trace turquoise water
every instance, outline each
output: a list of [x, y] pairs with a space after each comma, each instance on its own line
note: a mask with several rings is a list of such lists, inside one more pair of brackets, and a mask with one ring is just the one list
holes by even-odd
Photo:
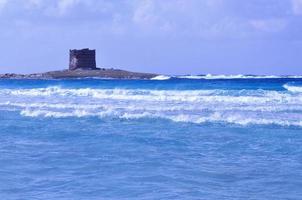
[[141, 81], [137, 80], [99, 80], [95, 79], [73, 80], [0, 80], [0, 199], [182, 199], [302, 199], [302, 78], [260, 78], [212, 79], [183, 77], [164, 80]]

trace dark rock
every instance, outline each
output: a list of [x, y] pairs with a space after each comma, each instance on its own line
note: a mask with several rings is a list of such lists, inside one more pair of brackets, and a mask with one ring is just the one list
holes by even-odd
[[96, 70], [96, 54], [95, 50], [91, 50], [87, 48], [86, 49], [78, 50], [70, 50], [69, 69], [70, 70], [82, 69], [83, 70]]

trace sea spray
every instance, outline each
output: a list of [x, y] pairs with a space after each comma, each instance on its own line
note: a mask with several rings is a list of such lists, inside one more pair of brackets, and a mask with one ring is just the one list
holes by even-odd
[[21, 116], [30, 117], [65, 118], [75, 117], [80, 118], [92, 117], [100, 119], [110, 118], [130, 120], [149, 118], [169, 120], [179, 123], [192, 123], [196, 124], [209, 123], [220, 123], [246, 125], [260, 125], [301, 126], [302, 116], [302, 93], [299, 93], [299, 87], [285, 84], [281, 85], [287, 90], [265, 90], [260, 88], [252, 89], [210, 89], [206, 88], [188, 89], [156, 89], [152, 88], [146, 89], [98, 88], [89, 87], [79, 88], [73, 88], [55, 85], [46, 87], [24, 88], [2, 88], [0, 91], [0, 106], [1, 110], [13, 110], [19, 112]]

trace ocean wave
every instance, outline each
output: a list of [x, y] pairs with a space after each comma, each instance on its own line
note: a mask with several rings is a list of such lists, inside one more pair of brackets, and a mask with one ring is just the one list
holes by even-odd
[[268, 125], [289, 126], [302, 126], [302, 121], [297, 121], [299, 120], [293, 121], [279, 119], [251, 118], [247, 117], [244, 115], [234, 115], [226, 116], [219, 113], [215, 113], [208, 117], [194, 117], [186, 115], [180, 115], [170, 118], [172, 121], [179, 122], [187, 122], [199, 124], [206, 123], [224, 123], [235, 124], [244, 126], [249, 125]]
[[186, 79], [205, 79], [206, 76], [204, 75], [205, 76], [199, 75], [185, 75], [183, 76], [178, 76], [175, 78]]
[[267, 75], [240, 75], [242, 74], [236, 75], [213, 75], [209, 74], [207, 75], [192, 75], [178, 76], [175, 78], [188, 79], [279, 79], [286, 78], [297, 79], [301, 79], [302, 77], [302, 76], [285, 76]]
[[269, 125], [290, 126], [302, 126], [302, 120], [291, 121], [279, 119], [269, 119], [249, 118], [243, 115], [229, 115], [229, 116], [216, 112], [210, 115], [211, 116], [201, 117], [197, 115], [189, 115], [181, 114], [173, 116], [157, 114], [147, 113], [149, 112], [143, 112], [145, 113], [137, 114], [131, 114], [127, 113], [120, 116], [116, 116], [116, 117], [124, 119], [130, 119], [153, 118], [158, 118], [167, 119], [175, 122], [190, 123], [198, 124], [211, 123], [222, 123], [235, 124], [244, 126], [249, 125]]
[[62, 112], [58, 111], [40, 110], [31, 110], [25, 109], [27, 110], [22, 110], [20, 113], [21, 115], [29, 117], [52, 117], [57, 118], [74, 117], [80, 117], [93, 116], [92, 114], [87, 112], [88, 111], [80, 110], [82, 111], [77, 110], [73, 112]]
[[271, 104], [265, 105], [255, 105], [257, 104], [243, 106], [236, 104], [230, 104], [227, 106], [222, 105], [218, 106], [214, 104], [192, 104], [194, 105], [183, 104], [170, 106], [158, 104], [149, 103], [137, 104], [130, 105], [118, 103], [107, 103], [106, 105], [100, 104], [87, 104], [65, 103], [50, 103], [52, 102], [44, 103], [24, 103], [7, 102], [3, 103], [0, 103], [0, 108], [7, 107], [11, 107], [23, 109], [34, 109], [57, 110], [71, 110], [80, 109], [89, 111], [93, 110], [97, 111], [106, 110], [124, 110], [132, 112], [135, 111], [140, 111], [163, 112], [191, 112], [224, 111], [245, 112], [249, 111], [256, 112], [298, 112], [302, 111], [302, 105]]
[[294, 96], [285, 92], [269, 91], [258, 90], [252, 91], [212, 90], [156, 90], [126, 89], [94, 89], [90, 88], [80, 89], [66, 89], [58, 87], [51, 87], [47, 88], [25, 89], [8, 89], [0, 90], [0, 95], [4, 96], [29, 97], [34, 97], [38, 98], [44, 97], [55, 98], [80, 98], [84, 99], [90, 98], [95, 100], [99, 99], [106, 100], [142, 101], [177, 102], [186, 102], [207, 103], [211, 102], [222, 103], [251, 103], [267, 103], [271, 102], [292, 103], [302, 103], [301, 95]]
[[168, 90], [134, 89], [115, 89], [75, 88], [50, 87], [46, 88], [22, 89], [0, 89], [0, 109], [18, 111], [22, 116], [31, 117], [50, 117], [55, 118], [80, 117], [115, 118], [129, 120], [133, 119], [154, 118], [170, 120], [176, 122], [197, 123], [227, 123], [245, 125], [253, 124], [264, 125], [273, 124], [287, 126], [300, 126], [302, 117], [302, 94], [285, 91], [243, 90]]
[[83, 110], [75, 110], [72, 112], [52, 111], [46, 110], [33, 110], [25, 109], [27, 110], [22, 110], [20, 114], [27, 117], [35, 117], [58, 118], [63, 118], [76, 117], [80, 118], [85, 117], [96, 117], [104, 119], [109, 117], [110, 118], [115, 118], [129, 120], [136, 119], [164, 119], [174, 121], [172, 122], [185, 123], [201, 124], [208, 123], [222, 123], [235, 124], [244, 126], [251, 125], [267, 125], [290, 126], [297, 126], [302, 127], [302, 120], [295, 120], [293, 121], [281, 119], [263, 118], [253, 118], [238, 114], [234, 115], [227, 115], [216, 112], [208, 116], [188, 115], [182, 114], [172, 115], [168, 115], [156, 113], [149, 112], [135, 113], [121, 113], [111, 110], [99, 112], [90, 112]]
[[163, 75], [159, 75], [150, 79], [153, 80], [168, 80], [172, 78], [169, 76]]
[[286, 83], [283, 87], [289, 91], [292, 92], [298, 93], [302, 93], [302, 86], [296, 86], [287, 84]]

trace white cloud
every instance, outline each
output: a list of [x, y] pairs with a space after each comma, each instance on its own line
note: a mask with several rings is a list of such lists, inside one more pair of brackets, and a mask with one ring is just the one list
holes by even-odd
[[0, 10], [1, 10], [5, 7], [8, 2], [8, 0], [0, 0]]
[[151, 0], [142, 0], [137, 6], [134, 11], [133, 16], [133, 22], [143, 26], [147, 26], [154, 25], [158, 19], [158, 18], [154, 12], [155, 12], [155, 6], [153, 1]]
[[268, 32], [277, 32], [281, 31], [285, 28], [286, 28], [287, 23], [286, 20], [282, 19], [260, 19], [256, 20], [250, 20], [250, 24], [251, 24], [253, 28], [259, 31]]
[[175, 0], [171, 1], [153, 0], [140, 0], [138, 1], [134, 1], [133, 8], [133, 14], [132, 21], [136, 28], [143, 29], [145, 33], [154, 34], [166, 34], [170, 36], [178, 35], [187, 36], [195, 36], [204, 38], [229, 37], [234, 37], [236, 32], [236, 37], [244, 37], [246, 29], [249, 26], [244, 24], [244, 20], [239, 19], [233, 16], [228, 15], [226, 10], [225, 1], [223, 0]]
[[42, 4], [44, 2], [41, 0], [27, 0], [28, 4], [38, 6]]
[[302, 15], [302, 0], [292, 0], [292, 9], [294, 14], [297, 15]]
[[23, 0], [24, 6], [26, 9], [39, 9], [43, 6], [45, 2], [42, 1], [44, 0]]
[[79, 0], [58, 0], [58, 2], [57, 6], [59, 10], [60, 15], [61, 14], [64, 14], [68, 12], [68, 10], [74, 6], [81, 1]]
[[[6, 6], [9, 2], [10, 11], [13, 15], [9, 16], [11, 20], [23, 19], [37, 26], [61, 26], [67, 22], [72, 27], [85, 26], [104, 27], [102, 32], [121, 34], [134, 34], [151, 36], [155, 36], [182, 37], [219, 38], [244, 38], [258, 36], [261, 31], [265, 35], [269, 33], [281, 32], [292, 25], [288, 15], [288, 10], [292, 10], [297, 15], [302, 13], [302, 0], [266, 0], [270, 2], [287, 2], [281, 5], [277, 4], [268, 15], [267, 8], [263, 9], [262, 5], [275, 5], [270, 3], [264, 4], [256, 0], [251, 0], [250, 3], [240, 3], [236, 0], [118, 0], [47, 0], [0, 0], [0, 8]], [[29, 8], [31, 12], [27, 12]]]

